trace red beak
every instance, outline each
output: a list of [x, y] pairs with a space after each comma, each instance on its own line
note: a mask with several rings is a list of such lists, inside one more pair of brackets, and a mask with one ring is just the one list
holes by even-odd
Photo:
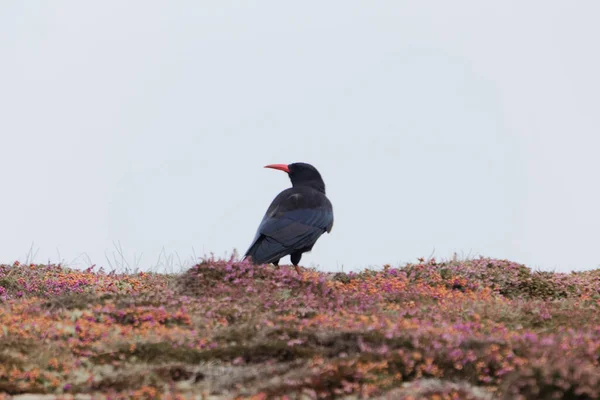
[[285, 172], [289, 174], [289, 170], [288, 165], [284, 164], [273, 164], [265, 166], [265, 168], [270, 168], [280, 170]]

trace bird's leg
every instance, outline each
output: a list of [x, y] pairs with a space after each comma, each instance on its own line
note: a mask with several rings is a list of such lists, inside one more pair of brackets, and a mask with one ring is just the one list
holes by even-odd
[[297, 273], [299, 274], [301, 273], [299, 268], [298, 265], [302, 256], [302, 253], [300, 252], [295, 252], [290, 255], [291, 261], [295, 268]]
[[279, 259], [272, 262], [272, 264], [274, 264], [278, 269], [279, 267]]

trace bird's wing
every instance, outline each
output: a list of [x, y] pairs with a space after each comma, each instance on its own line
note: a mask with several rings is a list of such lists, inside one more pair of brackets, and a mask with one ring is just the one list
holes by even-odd
[[259, 227], [256, 235], [246, 255], [251, 256], [256, 263], [262, 263], [271, 262], [289, 254], [294, 250], [299, 250], [306, 247], [311, 247], [314, 243], [325, 231], [329, 231], [333, 222], [333, 212], [325, 208], [298, 209], [280, 212], [276, 209], [266, 214]]

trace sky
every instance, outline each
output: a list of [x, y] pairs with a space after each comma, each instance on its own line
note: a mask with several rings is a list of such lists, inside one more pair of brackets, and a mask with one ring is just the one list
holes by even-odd
[[274, 163], [310, 162], [321, 172], [334, 208], [335, 223], [331, 234], [323, 235], [301, 263], [327, 272], [415, 262], [418, 257], [459, 258], [483, 256], [513, 260], [537, 269], [561, 271], [582, 270], [600, 267], [600, 156], [600, 54], [598, 48], [600, 3], [594, 1], [412, 2], [407, 1], [255, 2], [223, 1], [101, 1], [6, 1], [0, 3], [0, 189], [0, 263], [29, 260], [80, 266], [125, 266], [147, 269], [184, 264], [211, 253], [219, 257], [245, 252], [272, 198], [291, 184], [284, 173], [262, 167]]

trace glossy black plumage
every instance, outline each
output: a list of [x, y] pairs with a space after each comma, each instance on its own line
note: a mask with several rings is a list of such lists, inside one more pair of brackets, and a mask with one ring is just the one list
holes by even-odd
[[283, 191], [273, 200], [261, 222], [254, 238], [245, 256], [250, 257], [255, 264], [273, 263], [277, 265], [280, 259], [290, 254], [292, 263], [297, 266], [304, 252], [310, 251], [318, 239], [323, 233], [331, 231], [333, 224], [333, 211], [332, 206], [325, 194], [325, 185], [319, 173], [313, 166], [303, 163], [295, 163], [287, 166], [281, 165], [268, 167], [284, 170], [289, 170], [288, 174], [293, 186]]

